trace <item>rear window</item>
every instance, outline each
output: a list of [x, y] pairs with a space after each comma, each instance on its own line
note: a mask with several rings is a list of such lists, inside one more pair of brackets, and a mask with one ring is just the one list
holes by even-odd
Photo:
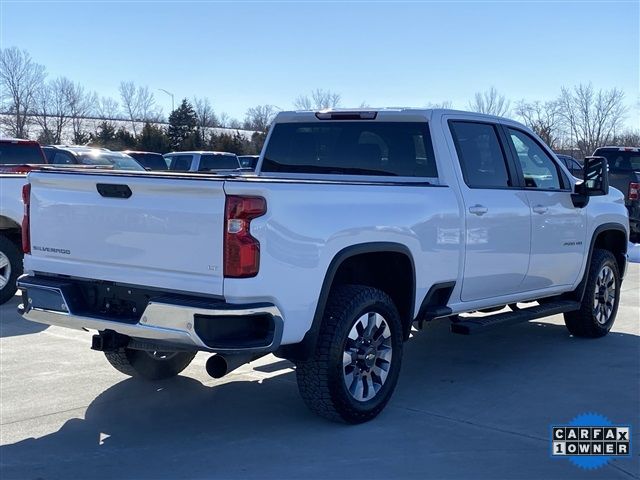
[[239, 169], [239, 164], [237, 156], [233, 155], [207, 154], [203, 154], [200, 159], [199, 171], [224, 170], [231, 169]]
[[167, 170], [167, 165], [164, 158], [161, 154], [147, 153], [129, 153], [128, 155], [132, 157], [140, 163], [144, 167], [149, 168], [153, 170]]
[[41, 149], [38, 145], [21, 143], [0, 142], [0, 164], [5, 165], [30, 164], [43, 164], [45, 161]]
[[374, 175], [412, 177], [437, 177], [437, 172], [430, 135], [426, 123], [346, 121], [327, 122], [317, 123], [282, 123], [275, 126], [267, 146], [262, 166], [262, 172], [312, 173], [329, 174]]
[[164, 157], [169, 159], [169, 170], [182, 171], [189, 171], [191, 167], [192, 159], [192, 155], [186, 154], [179, 155], [175, 155]]
[[640, 152], [626, 151], [603, 150], [601, 151], [596, 151], [595, 156], [602, 156], [606, 158], [609, 166], [610, 171], [615, 172], [640, 171]]

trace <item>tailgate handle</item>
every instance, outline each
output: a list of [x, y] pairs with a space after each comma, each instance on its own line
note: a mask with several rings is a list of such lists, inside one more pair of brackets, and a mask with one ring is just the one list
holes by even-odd
[[132, 195], [132, 191], [128, 185], [120, 184], [107, 184], [99, 183], [96, 184], [97, 190], [101, 196], [105, 197], [120, 198], [130, 198]]

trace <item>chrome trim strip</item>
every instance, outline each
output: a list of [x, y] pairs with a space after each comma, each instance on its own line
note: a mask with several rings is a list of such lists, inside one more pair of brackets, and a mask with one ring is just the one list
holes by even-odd
[[[53, 311], [22, 304], [18, 306], [18, 310], [25, 319], [39, 323], [81, 330], [111, 330], [130, 337], [153, 340], [182, 347], [188, 347], [200, 350], [221, 352], [230, 351], [252, 351], [269, 352], [278, 349], [282, 335], [283, 321], [281, 313], [275, 305], [247, 306], [240, 305], [236, 308], [227, 304], [225, 308], [207, 308], [153, 301], [147, 305], [138, 323], [127, 323], [75, 314], [68, 308], [69, 304], [60, 288], [30, 283], [28, 278], [22, 277], [18, 282], [19, 289], [27, 291], [41, 289], [57, 292], [67, 307], [67, 312]], [[195, 332], [194, 315], [221, 316], [243, 316], [263, 313], [272, 315], [275, 327], [273, 339], [269, 345], [247, 348], [217, 348], [213, 349], [207, 346]]]

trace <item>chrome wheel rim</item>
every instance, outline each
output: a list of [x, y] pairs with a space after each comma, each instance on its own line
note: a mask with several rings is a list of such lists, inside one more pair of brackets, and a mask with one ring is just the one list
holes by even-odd
[[346, 340], [343, 352], [343, 377], [345, 385], [350, 394], [355, 400], [363, 402], [374, 398], [383, 386], [390, 370], [392, 358], [392, 345], [391, 332], [387, 321], [380, 313], [368, 312], [358, 318], [352, 327]]
[[616, 295], [616, 281], [614, 273], [611, 267], [606, 265], [601, 270], [596, 279], [594, 293], [593, 310], [593, 314], [597, 322], [602, 325], [606, 324], [611, 317], [614, 307]]
[[11, 265], [8, 257], [2, 252], [0, 252], [0, 289], [3, 289], [9, 282], [11, 275]]

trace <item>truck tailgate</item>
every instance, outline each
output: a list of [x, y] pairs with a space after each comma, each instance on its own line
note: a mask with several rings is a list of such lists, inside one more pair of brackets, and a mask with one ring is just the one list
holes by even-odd
[[31, 255], [25, 255], [25, 270], [52, 273], [171, 290], [216, 295], [222, 295], [223, 220], [225, 204], [223, 180], [208, 178], [202, 180], [144, 175], [123, 175], [40, 172], [30, 174], [31, 192], [30, 222], [31, 230]]

